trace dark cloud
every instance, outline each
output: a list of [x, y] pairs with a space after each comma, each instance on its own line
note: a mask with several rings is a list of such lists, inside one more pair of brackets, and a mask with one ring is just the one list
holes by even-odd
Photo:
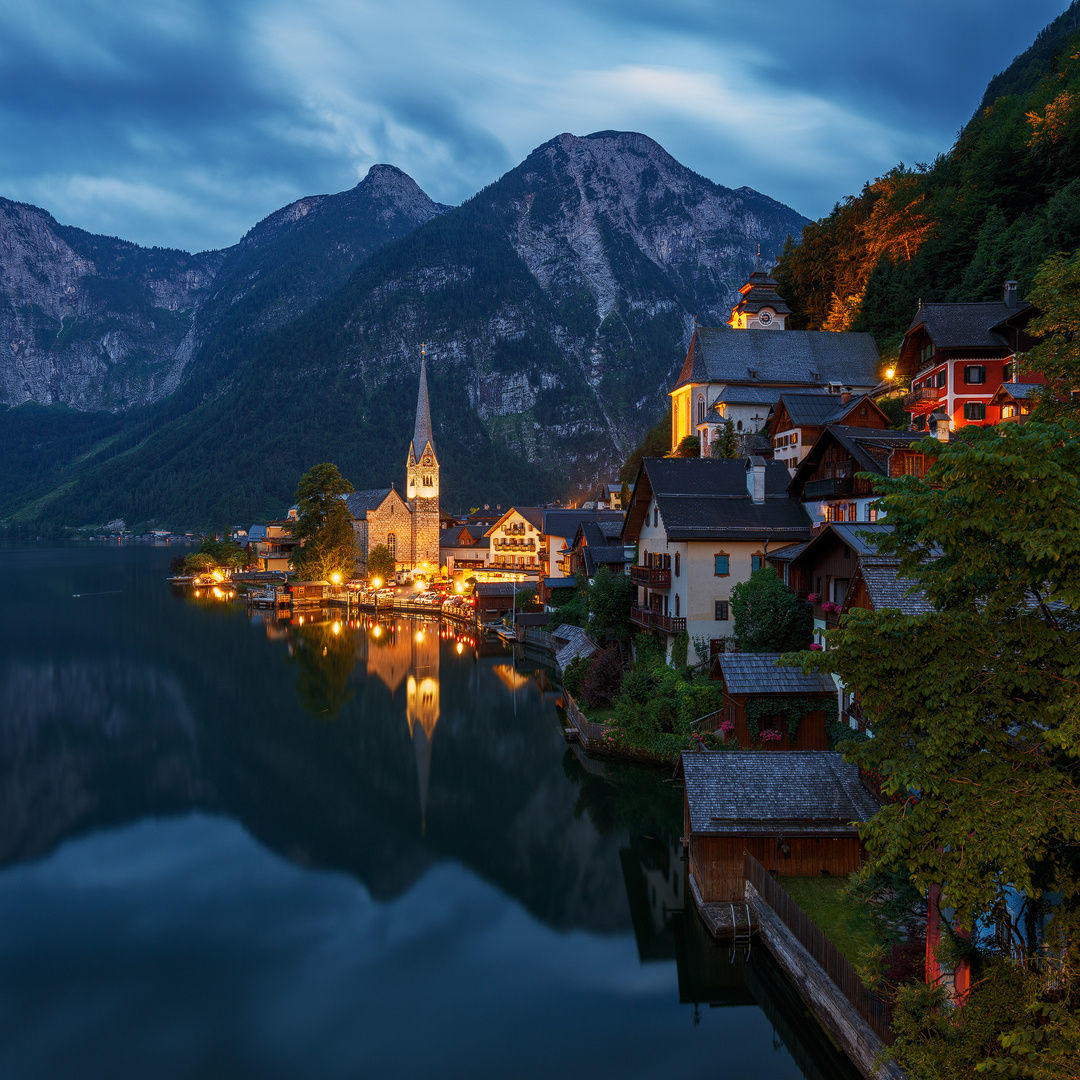
[[0, 194], [41, 204], [63, 221], [140, 240], [197, 249], [231, 243], [260, 217], [300, 195], [350, 186], [377, 160], [399, 164], [438, 200], [460, 202], [555, 133], [615, 128], [644, 130], [690, 167], [724, 184], [754, 186], [814, 216], [898, 160], [925, 159], [944, 149], [977, 104], [985, 84], [1060, 10], [1061, 2], [977, 3], [972, 0], [913, 0], [905, 5], [777, 0], [766, 7], [727, 0], [583, 0], [511, 5], [495, 0], [418, 0], [406, 7], [358, 4], [353, 0], [184, 0], [156, 7], [127, 0], [0, 0], [4, 10], [0, 55]]

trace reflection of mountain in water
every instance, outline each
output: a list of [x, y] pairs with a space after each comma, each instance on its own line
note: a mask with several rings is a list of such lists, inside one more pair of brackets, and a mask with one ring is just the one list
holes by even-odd
[[440, 637], [437, 624], [429, 624], [421, 641], [413, 624], [362, 628], [327, 625], [253, 627], [239, 610], [207, 610], [168, 595], [155, 574], [148, 584], [136, 578], [91, 627], [81, 621], [90, 608], [58, 599], [54, 619], [29, 617], [0, 671], [0, 858], [5, 863], [39, 856], [63, 840], [91, 829], [156, 814], [201, 809], [234, 815], [259, 840], [297, 862], [343, 869], [360, 879], [377, 899], [399, 895], [436, 860], [453, 857], [503, 888], [549, 925], [608, 930], [630, 928], [618, 853], [627, 833], [595, 811], [596, 796], [583, 814], [577, 778], [564, 769], [565, 744], [551, 707], [532, 682], [512, 688], [492, 669], [507, 657], [483, 658]]

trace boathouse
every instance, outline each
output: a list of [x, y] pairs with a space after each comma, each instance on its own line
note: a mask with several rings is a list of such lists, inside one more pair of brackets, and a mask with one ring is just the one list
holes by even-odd
[[829, 746], [826, 723], [837, 718], [837, 689], [830, 675], [818, 672], [804, 672], [801, 668], [779, 664], [780, 653], [721, 653], [714, 658], [712, 672], [723, 683], [723, 702], [721, 710], [713, 716], [711, 728], [722, 732], [725, 741], [736, 740], [739, 747], [776, 751], [827, 750]]
[[688, 843], [691, 886], [698, 903], [725, 902], [744, 899], [743, 859], [748, 852], [770, 872], [784, 876], [846, 876], [860, 868], [864, 856], [856, 825], [876, 813], [880, 803], [860, 779], [857, 769], [835, 752], [793, 752], [786, 754], [766, 754], [757, 751], [683, 752], [678, 770], [685, 782], [684, 835]]

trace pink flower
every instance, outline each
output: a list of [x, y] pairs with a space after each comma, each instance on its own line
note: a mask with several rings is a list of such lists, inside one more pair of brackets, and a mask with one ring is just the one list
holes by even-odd
[[721, 732], [725, 735], [731, 734], [735, 728], [734, 722], [730, 720], [726, 720], [721, 723], [720, 728]]
[[822, 647], [820, 643], [815, 642], [810, 645], [810, 649], [813, 651], [821, 651]]
[[807, 597], [808, 601], [815, 602], [819, 600], [819, 594], [815, 593], [809, 593]]
[[782, 733], [777, 729], [772, 728], [761, 731], [760, 736], [761, 740], [769, 742], [780, 741], [783, 737]]

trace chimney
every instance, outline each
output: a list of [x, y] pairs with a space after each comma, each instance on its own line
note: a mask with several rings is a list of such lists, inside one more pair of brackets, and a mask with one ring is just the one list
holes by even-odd
[[948, 416], [943, 413], [934, 413], [932, 417], [933, 423], [933, 434], [941, 442], [948, 442], [950, 438], [950, 422]]
[[851, 399], [852, 395], [850, 391], [844, 390], [841, 394], [840, 398], [841, 404], [847, 404]]
[[1011, 308], [1015, 308], [1018, 302], [1017, 289], [1018, 289], [1017, 282], [1013, 280], [1007, 280], [1004, 284], [1004, 288], [1003, 297], [1005, 306]]
[[746, 460], [746, 479], [747, 491], [754, 504], [762, 504], [765, 500], [765, 460], [759, 455], [751, 455]]

